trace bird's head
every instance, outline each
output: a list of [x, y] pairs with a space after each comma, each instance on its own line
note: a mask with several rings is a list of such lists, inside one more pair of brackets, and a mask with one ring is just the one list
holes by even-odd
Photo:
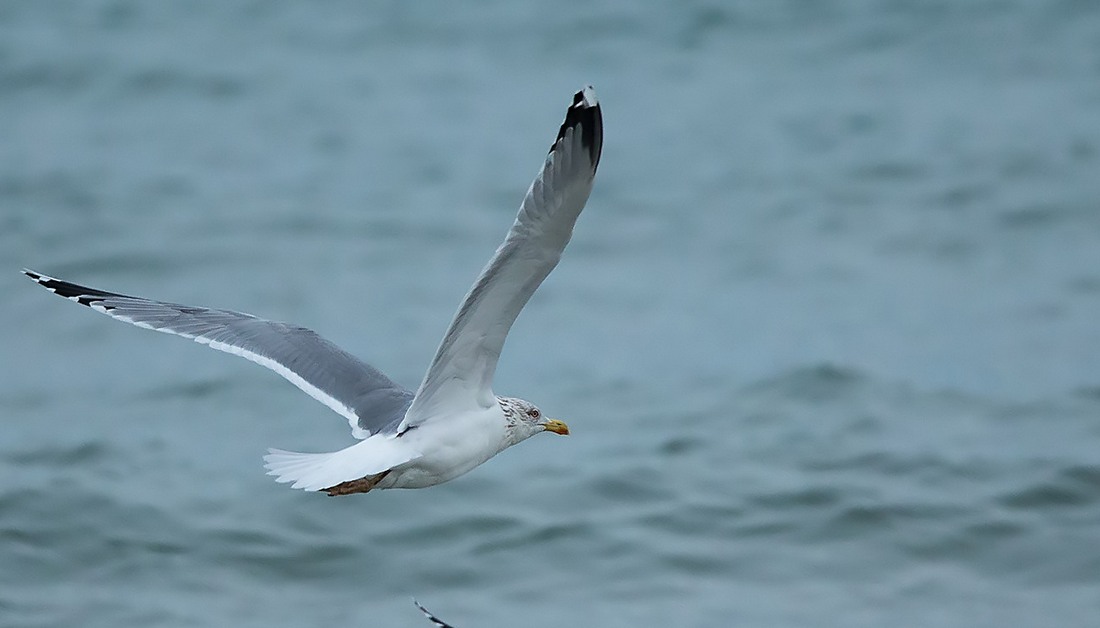
[[538, 433], [547, 431], [562, 435], [569, 435], [569, 428], [565, 423], [559, 420], [545, 417], [538, 407], [528, 401], [516, 398], [500, 397], [499, 402], [504, 413], [508, 429], [515, 442], [519, 442]]

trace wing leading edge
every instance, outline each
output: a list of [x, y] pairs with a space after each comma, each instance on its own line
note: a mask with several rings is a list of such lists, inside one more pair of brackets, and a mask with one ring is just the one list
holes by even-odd
[[557, 264], [571, 237], [574, 225], [590, 194], [601, 154], [603, 141], [602, 112], [594, 91], [590, 86], [576, 93], [543, 166], [528, 190], [515, 221], [504, 240], [463, 301], [442, 341], [400, 429], [420, 423], [435, 414], [437, 408], [445, 405], [449, 410], [483, 408], [496, 403], [491, 388], [496, 366], [507, 334], [516, 318], [537, 288]]
[[395, 431], [412, 401], [413, 393], [395, 383], [378, 370], [359, 360], [309, 329], [294, 325], [266, 320], [240, 312], [188, 306], [113, 293], [74, 284], [24, 269], [24, 274], [52, 292], [116, 319], [141, 327], [188, 338], [217, 350], [240, 356], [274, 371], [311, 396], [347, 419], [355, 436], [361, 439], [375, 433]]

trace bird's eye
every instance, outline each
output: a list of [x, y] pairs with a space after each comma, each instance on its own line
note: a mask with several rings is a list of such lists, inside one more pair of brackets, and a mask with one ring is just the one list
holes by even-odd
[[540, 415], [540, 411], [537, 409], [531, 409], [527, 411], [528, 416], [533, 419], [538, 419]]

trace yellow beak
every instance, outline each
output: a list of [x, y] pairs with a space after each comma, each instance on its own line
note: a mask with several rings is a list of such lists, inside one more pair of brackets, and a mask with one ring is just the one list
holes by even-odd
[[545, 431], [549, 431], [561, 435], [569, 435], [569, 428], [564, 422], [554, 419], [549, 419], [544, 426]]

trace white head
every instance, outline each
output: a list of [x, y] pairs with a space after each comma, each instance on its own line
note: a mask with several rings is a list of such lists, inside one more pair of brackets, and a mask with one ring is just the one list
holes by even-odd
[[534, 404], [522, 399], [505, 397], [498, 397], [498, 401], [504, 413], [509, 445], [513, 445], [543, 431], [549, 431], [561, 435], [569, 434], [568, 426], [562, 421], [546, 418]]

